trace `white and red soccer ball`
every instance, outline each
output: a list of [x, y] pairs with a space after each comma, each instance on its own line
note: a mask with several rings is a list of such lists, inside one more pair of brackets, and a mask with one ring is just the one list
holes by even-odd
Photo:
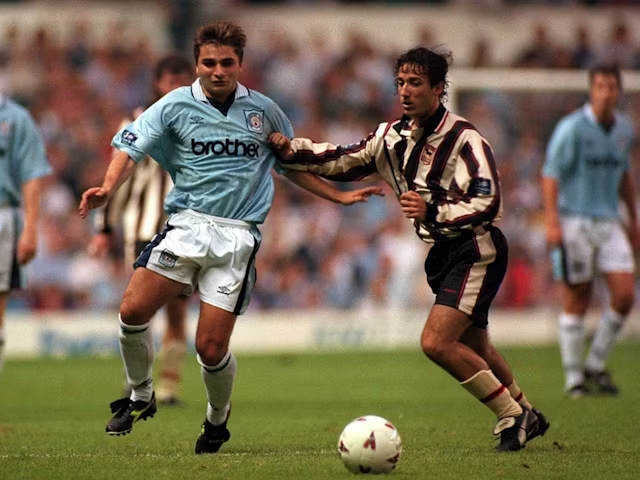
[[366, 415], [358, 418], [349, 423], [342, 432], [338, 441], [338, 452], [346, 468], [353, 473], [373, 474], [388, 473], [392, 472], [399, 462], [402, 451], [402, 442], [398, 431], [392, 423], [382, 417], [371, 415]]

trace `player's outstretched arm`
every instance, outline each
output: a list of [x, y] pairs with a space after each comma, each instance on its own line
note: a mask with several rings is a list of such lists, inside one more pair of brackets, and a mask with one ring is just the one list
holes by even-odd
[[102, 187], [93, 187], [88, 189], [83, 193], [79, 207], [80, 217], [85, 218], [90, 210], [104, 205], [112, 194], [130, 177], [136, 164], [125, 151], [117, 151], [112, 158], [104, 178]]
[[345, 205], [350, 205], [359, 202], [365, 202], [373, 195], [384, 196], [384, 192], [380, 186], [373, 186], [347, 191], [338, 190], [334, 186], [311, 173], [302, 171], [287, 170], [284, 174], [290, 181], [322, 198]]

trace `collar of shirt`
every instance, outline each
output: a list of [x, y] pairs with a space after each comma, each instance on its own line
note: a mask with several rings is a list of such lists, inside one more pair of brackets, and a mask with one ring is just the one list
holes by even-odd
[[414, 121], [409, 117], [405, 115], [402, 118], [403, 125], [400, 134], [404, 136], [411, 136], [412, 132], [419, 133], [419, 130], [423, 130], [421, 134], [423, 134], [427, 137], [437, 130], [447, 111], [443, 104], [440, 104], [436, 111], [420, 126], [416, 126]]
[[[599, 122], [595, 115], [593, 111], [592, 105], [590, 103], [586, 103], [583, 108], [584, 113], [587, 119], [595, 125], [599, 125], [602, 126], [601, 122]], [[614, 112], [614, 121], [612, 125], [615, 125], [617, 121], [618, 115], [618, 114]]]
[[[191, 85], [192, 93], [195, 99], [202, 102], [209, 104], [209, 102], [205, 94], [199, 78]], [[248, 88], [238, 82], [237, 84], [235, 96], [234, 98], [237, 99], [249, 95], [249, 91]]]

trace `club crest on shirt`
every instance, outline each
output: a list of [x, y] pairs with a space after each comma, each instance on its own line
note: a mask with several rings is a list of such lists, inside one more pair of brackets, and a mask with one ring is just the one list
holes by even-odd
[[420, 156], [420, 160], [424, 165], [429, 166], [432, 162], [433, 158], [433, 154], [436, 150], [435, 147], [427, 143], [423, 148], [423, 149]]
[[262, 134], [264, 130], [264, 125], [263, 121], [264, 117], [264, 110], [244, 110], [247, 127], [249, 131], [255, 133]]

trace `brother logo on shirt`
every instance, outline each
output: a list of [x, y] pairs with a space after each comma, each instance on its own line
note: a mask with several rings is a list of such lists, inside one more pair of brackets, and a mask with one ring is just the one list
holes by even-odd
[[227, 138], [223, 141], [221, 140], [202, 142], [204, 141], [191, 140], [191, 149], [193, 154], [198, 155], [218, 155], [243, 156], [251, 158], [255, 158], [259, 155], [258, 151], [259, 145], [253, 142], [246, 143], [237, 139], [234, 140]]

